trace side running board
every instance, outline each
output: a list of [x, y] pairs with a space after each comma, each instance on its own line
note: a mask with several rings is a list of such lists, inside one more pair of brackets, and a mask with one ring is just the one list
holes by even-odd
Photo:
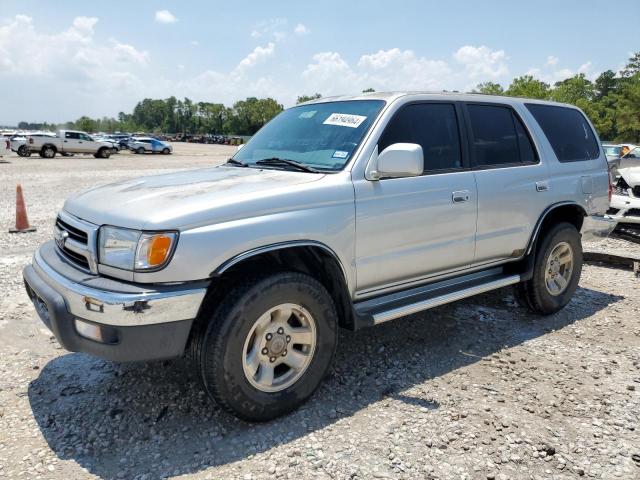
[[354, 307], [360, 326], [375, 325], [469, 297], [520, 282], [522, 277], [518, 274], [505, 274], [500, 268], [447, 280], [408, 290], [356, 303]]

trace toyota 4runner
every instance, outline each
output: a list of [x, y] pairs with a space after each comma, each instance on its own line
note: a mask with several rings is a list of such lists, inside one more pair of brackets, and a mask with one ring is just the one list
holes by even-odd
[[207, 393], [226, 409], [245, 420], [264, 421], [295, 409], [313, 393], [329, 369], [336, 347], [338, 326], [354, 330], [388, 321], [480, 293], [512, 285], [521, 304], [544, 316], [558, 311], [569, 302], [579, 283], [582, 265], [581, 230], [607, 235], [613, 225], [600, 216], [607, 210], [610, 185], [605, 156], [592, 125], [579, 109], [566, 105], [512, 98], [453, 94], [379, 93], [358, 96], [321, 99], [285, 110], [265, 126], [225, 164], [216, 167], [145, 177], [91, 189], [67, 199], [55, 222], [54, 239], [41, 246], [24, 270], [25, 286], [38, 314], [64, 348], [118, 361], [166, 359], [190, 352]]

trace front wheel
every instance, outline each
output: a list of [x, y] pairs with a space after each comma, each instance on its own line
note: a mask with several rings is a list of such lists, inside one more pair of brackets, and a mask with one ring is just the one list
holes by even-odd
[[136, 151], [137, 154], [143, 154], [145, 153], [145, 149], [143, 147], [139, 147]]
[[580, 235], [575, 226], [568, 223], [559, 223], [551, 228], [545, 233], [537, 250], [533, 275], [531, 279], [516, 286], [516, 293], [519, 300], [535, 312], [545, 315], [557, 312], [569, 303], [577, 288], [581, 274], [583, 259], [583, 255]]
[[212, 312], [205, 311], [200, 321], [205, 323], [193, 340], [193, 352], [207, 393], [221, 406], [240, 418], [250, 421], [266, 421], [294, 410], [308, 399], [317, 388], [329, 368], [336, 348], [337, 326], [335, 306], [327, 290], [316, 280], [304, 274], [285, 272], [260, 279], [232, 292]]
[[168, 155], [170, 152], [169, 148], [164, 148], [162, 151], [162, 152], [164, 155]]

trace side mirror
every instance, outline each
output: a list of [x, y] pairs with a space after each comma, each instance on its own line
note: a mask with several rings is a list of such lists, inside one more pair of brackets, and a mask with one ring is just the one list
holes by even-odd
[[378, 155], [376, 171], [371, 172], [371, 178], [375, 180], [383, 178], [389, 178], [412, 177], [422, 175], [424, 168], [424, 160], [422, 147], [420, 145], [411, 143], [397, 143], [389, 146]]

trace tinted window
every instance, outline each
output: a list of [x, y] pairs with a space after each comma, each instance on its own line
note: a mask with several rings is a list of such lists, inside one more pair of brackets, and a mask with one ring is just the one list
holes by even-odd
[[455, 109], [452, 104], [418, 104], [405, 106], [393, 117], [380, 139], [378, 146], [380, 152], [390, 145], [397, 143], [414, 143], [422, 146], [424, 157], [424, 172], [462, 167], [459, 131]]
[[79, 133], [75, 132], [65, 132], [65, 138], [74, 139], [79, 139], [80, 137]]
[[537, 157], [533, 145], [521, 121], [510, 108], [495, 105], [479, 105], [469, 104], [468, 108], [471, 125], [474, 157], [477, 165], [483, 166], [537, 162]]
[[535, 118], [547, 137], [559, 161], [568, 162], [594, 159], [599, 157], [600, 151], [596, 139], [590, 126], [582, 113], [574, 109], [550, 105], [526, 104], [527, 108]]

